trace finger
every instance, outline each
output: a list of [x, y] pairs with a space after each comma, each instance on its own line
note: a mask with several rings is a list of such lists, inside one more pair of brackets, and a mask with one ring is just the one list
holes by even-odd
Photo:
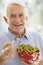
[[33, 63], [33, 65], [39, 65], [40, 61], [40, 59], [38, 57]]
[[30, 65], [34, 62], [32, 60], [28, 60], [28, 61], [22, 58], [20, 59], [24, 64], [29, 65]]
[[5, 60], [9, 59], [13, 57], [14, 57], [14, 50], [10, 48], [11, 49], [9, 49], [2, 54]]

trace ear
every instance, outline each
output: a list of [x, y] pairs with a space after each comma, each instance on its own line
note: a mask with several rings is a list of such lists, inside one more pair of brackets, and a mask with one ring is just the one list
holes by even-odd
[[3, 17], [4, 19], [7, 24], [7, 19], [4, 15]]

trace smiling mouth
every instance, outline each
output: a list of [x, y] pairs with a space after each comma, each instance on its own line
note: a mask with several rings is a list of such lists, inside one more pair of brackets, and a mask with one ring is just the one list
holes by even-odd
[[17, 25], [13, 24], [13, 26], [23, 26], [23, 24]]

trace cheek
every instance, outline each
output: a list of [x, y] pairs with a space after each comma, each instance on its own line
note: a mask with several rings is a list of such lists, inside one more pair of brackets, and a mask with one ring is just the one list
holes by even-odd
[[10, 20], [8, 23], [9, 28], [10, 27], [12, 27], [12, 22]]
[[13, 27], [13, 25], [12, 25], [14, 20], [10, 18], [8, 20], [7, 18], [8, 24], [9, 27]]
[[26, 22], [26, 18], [25, 17], [20, 20], [25, 24]]
[[8, 21], [9, 25], [12, 25], [13, 21], [13, 19], [9, 19], [9, 23]]

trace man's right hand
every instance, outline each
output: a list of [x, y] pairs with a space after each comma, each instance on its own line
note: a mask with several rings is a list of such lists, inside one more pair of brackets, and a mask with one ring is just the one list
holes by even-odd
[[[14, 49], [14, 47], [13, 43], [10, 42], [4, 46], [2, 52], [2, 54], [0, 56], [0, 63], [2, 63], [12, 58], [13, 56], [14, 58], [14, 52], [15, 54]], [[9, 49], [6, 49], [7, 48]]]
[[3, 65], [3, 63], [0, 63], [0, 65]]
[[4, 61], [4, 59], [3, 55], [0, 55], [0, 65], [3, 65]]

